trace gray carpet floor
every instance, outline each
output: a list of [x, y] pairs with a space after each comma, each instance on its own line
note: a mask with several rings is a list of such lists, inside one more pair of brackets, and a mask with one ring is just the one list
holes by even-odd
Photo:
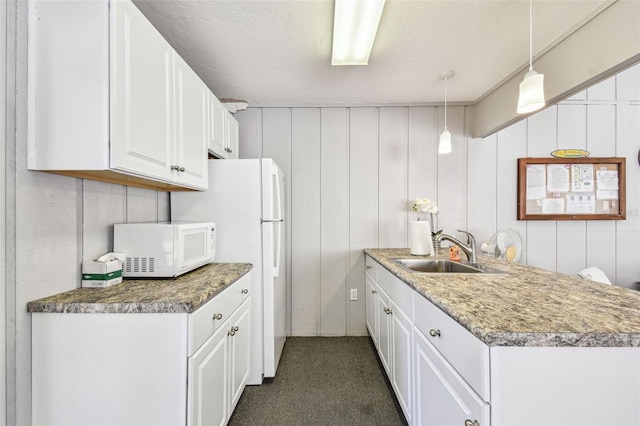
[[274, 426], [321, 425], [407, 425], [369, 337], [289, 337], [286, 342], [276, 375], [272, 381], [259, 386], [247, 386], [228, 425]]

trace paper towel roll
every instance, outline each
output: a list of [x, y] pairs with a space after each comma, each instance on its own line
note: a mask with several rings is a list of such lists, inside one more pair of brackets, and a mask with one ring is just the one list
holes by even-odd
[[409, 234], [410, 240], [410, 253], [413, 255], [428, 255], [432, 253], [433, 245], [431, 236], [430, 221], [411, 221], [410, 224]]

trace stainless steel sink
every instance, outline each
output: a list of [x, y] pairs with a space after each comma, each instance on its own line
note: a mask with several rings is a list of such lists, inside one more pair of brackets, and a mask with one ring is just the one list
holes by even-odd
[[506, 274], [505, 272], [495, 269], [482, 266], [473, 266], [469, 264], [443, 259], [403, 258], [391, 259], [401, 267], [406, 270], [413, 273], [430, 274]]

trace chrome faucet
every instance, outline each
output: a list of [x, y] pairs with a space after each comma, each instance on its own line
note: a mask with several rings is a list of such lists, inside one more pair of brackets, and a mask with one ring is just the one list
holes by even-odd
[[462, 230], [458, 230], [458, 232], [461, 232], [467, 235], [467, 244], [463, 243], [454, 237], [443, 233], [436, 235], [435, 240], [437, 241], [446, 240], [451, 242], [459, 247], [465, 254], [469, 262], [473, 266], [478, 266], [477, 262], [476, 249], [476, 241], [474, 236], [470, 233]]

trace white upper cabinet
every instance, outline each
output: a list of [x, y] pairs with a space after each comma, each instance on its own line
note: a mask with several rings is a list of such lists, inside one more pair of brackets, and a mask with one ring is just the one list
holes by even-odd
[[211, 154], [216, 158], [229, 159], [238, 159], [238, 123], [235, 119], [213, 94], [209, 92], [209, 126], [208, 149]]
[[211, 153], [220, 157], [225, 158], [225, 149], [227, 136], [226, 133], [227, 110], [212, 93], [209, 93], [209, 129], [208, 148]]
[[178, 174], [183, 182], [195, 186], [201, 186], [202, 182], [208, 180], [207, 151], [207, 103], [210, 91], [195, 73], [177, 54], [175, 64], [176, 80], [176, 141], [174, 155], [174, 167], [179, 168], [173, 172]]
[[29, 169], [43, 170], [80, 177], [162, 190], [207, 189], [207, 88], [133, 3], [127, 0], [86, 2], [41, 0], [30, 2], [29, 43]]

